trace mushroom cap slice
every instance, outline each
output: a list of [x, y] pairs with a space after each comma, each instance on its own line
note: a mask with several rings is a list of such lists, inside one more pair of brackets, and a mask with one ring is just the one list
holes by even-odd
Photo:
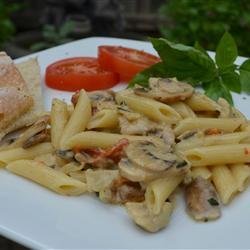
[[136, 142], [131, 142], [125, 150], [125, 152], [130, 161], [131, 161], [140, 167], [152, 171], [164, 171], [170, 169], [174, 169], [179, 170], [188, 167], [188, 163], [183, 159], [177, 155], [173, 153], [169, 152], [169, 148], [166, 144], [166, 147], [157, 144], [149, 141], [134, 141]]
[[119, 163], [119, 165], [120, 175], [126, 178], [131, 181], [136, 182], [148, 182], [160, 177], [161, 176], [162, 176], [159, 172], [155, 172], [144, 169], [141, 168], [134, 165], [129, 159], [125, 158], [123, 158]]
[[184, 82], [177, 81], [176, 79], [171, 78], [150, 78], [149, 81], [149, 88], [144, 88], [140, 86], [135, 87], [134, 90], [135, 94], [142, 96], [148, 97], [162, 102], [165, 103], [171, 103], [179, 101], [182, 101], [188, 98], [193, 94], [194, 90], [194, 88], [190, 85]]
[[128, 213], [135, 223], [139, 226], [147, 231], [152, 232], [156, 232], [164, 228], [168, 224], [169, 220], [170, 217], [172, 213], [173, 207], [172, 203], [168, 202], [165, 202], [160, 213], [157, 215], [152, 214], [148, 209], [145, 203], [145, 202], [140, 203], [132, 202], [127, 202], [125, 205], [126, 208]]
[[210, 181], [198, 176], [189, 184], [185, 187], [185, 198], [186, 202], [187, 210], [192, 217], [196, 220], [204, 220], [202, 221], [213, 220], [219, 218], [221, 214], [219, 200], [216, 191], [214, 187]]

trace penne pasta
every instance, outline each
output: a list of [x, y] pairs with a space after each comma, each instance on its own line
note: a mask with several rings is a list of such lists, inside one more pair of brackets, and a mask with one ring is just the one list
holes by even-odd
[[225, 164], [248, 163], [250, 162], [250, 144], [233, 144], [229, 145], [219, 145], [203, 147], [196, 148], [183, 151], [184, 156], [190, 161], [192, 167], [201, 166], [216, 165]]
[[211, 179], [212, 174], [210, 170], [206, 167], [205, 166], [203, 167], [196, 167], [191, 169], [191, 177], [194, 179], [198, 177], [199, 176], [205, 179]]
[[91, 117], [91, 106], [89, 98], [84, 90], [81, 90], [79, 96], [78, 101], [72, 114], [63, 131], [62, 137], [60, 143], [61, 148], [65, 148], [64, 147], [70, 137], [82, 131], [84, 131]]
[[242, 164], [235, 164], [237, 165], [232, 165], [230, 169], [231, 169], [232, 174], [234, 177], [236, 181], [238, 187], [238, 191], [242, 192], [243, 191], [246, 189], [249, 183], [250, 179], [250, 167], [248, 165]]
[[94, 115], [90, 120], [87, 126], [87, 129], [91, 129], [106, 128], [110, 128], [110, 129], [114, 128], [118, 126], [118, 115], [116, 110], [106, 109], [104, 109], [100, 111], [94, 114]]
[[218, 193], [221, 200], [223, 204], [228, 204], [233, 198], [237, 192], [238, 188], [238, 186], [234, 177], [228, 166], [222, 165], [217, 165], [219, 166], [215, 166], [211, 167], [212, 175], [212, 180]]
[[70, 174], [71, 172], [75, 172], [83, 169], [83, 165], [78, 164], [80, 163], [74, 162], [70, 162], [64, 165], [64, 166], [60, 168], [60, 172], [61, 171], [66, 174]]
[[246, 143], [250, 143], [250, 132], [236, 132], [234, 133], [211, 135], [205, 136], [193, 137], [183, 140], [180, 142], [176, 144], [175, 149], [179, 151], [190, 149], [197, 147], [203, 146], [220, 145], [231, 144]]
[[10, 149], [5, 151], [1, 151], [0, 154], [0, 167], [3, 167], [9, 163], [13, 161], [19, 160], [22, 159], [33, 159], [38, 155], [46, 154], [51, 153], [53, 152], [53, 148], [51, 144], [52, 143], [42, 143], [27, 149], [19, 148]]
[[145, 201], [147, 206], [149, 210], [152, 214], [159, 214], [161, 211], [164, 204], [167, 199], [175, 190], [179, 184], [180, 184], [184, 177], [184, 176], [179, 175], [181, 176], [174, 176], [163, 178], [157, 179], [153, 181], [147, 186], [145, 196]]
[[87, 131], [75, 135], [70, 138], [69, 139], [65, 145], [66, 149], [79, 148], [93, 148], [97, 147], [102, 148], [106, 148], [111, 146], [115, 144], [120, 140], [124, 138], [128, 139], [129, 141], [140, 140], [152, 140], [161, 143], [161, 140], [158, 138], [156, 138], [148, 136], [141, 136], [125, 135], [103, 132]]
[[177, 103], [169, 104], [169, 106], [170, 106], [183, 118], [196, 117], [196, 114], [194, 112], [188, 105], [183, 102], [175, 102]]
[[69, 117], [68, 108], [66, 103], [58, 99], [53, 99], [52, 103], [51, 114], [51, 142], [55, 149], [58, 149], [60, 146], [60, 142], [63, 132], [64, 129]]
[[59, 171], [53, 169], [40, 162], [32, 160], [19, 160], [11, 163], [7, 165], [6, 169], [16, 174], [31, 180], [51, 190], [63, 195], [79, 195], [85, 193], [87, 190], [87, 186], [83, 183], [70, 177]]
[[119, 104], [124, 102], [125, 103], [133, 110], [140, 113], [145, 115], [153, 120], [160, 122], [165, 122], [170, 124], [174, 124], [178, 122], [181, 118], [181, 117], [173, 108], [166, 104], [156, 101], [155, 100], [136, 95], [126, 90], [127, 91], [118, 92], [116, 95], [116, 100]]
[[176, 136], [178, 136], [186, 131], [190, 130], [199, 129], [203, 129], [216, 128], [225, 132], [233, 132], [243, 124], [246, 122], [240, 118], [186, 118], [179, 122], [177, 126], [175, 127], [174, 131]]
[[192, 109], [192, 110], [196, 112], [201, 111], [220, 111], [221, 109], [220, 105], [219, 105], [214, 101], [205, 95], [200, 93], [196, 92], [189, 98], [184, 102]]

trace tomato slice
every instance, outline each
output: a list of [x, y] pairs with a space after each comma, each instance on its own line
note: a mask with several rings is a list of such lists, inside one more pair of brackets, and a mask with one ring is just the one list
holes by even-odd
[[118, 74], [102, 69], [99, 64], [97, 58], [89, 57], [75, 57], [58, 61], [50, 65], [46, 68], [45, 81], [49, 87], [61, 90], [72, 91], [83, 89], [90, 91], [102, 89], [106, 89], [110, 88], [119, 82], [119, 78]]
[[132, 79], [134, 75], [148, 67], [160, 61], [160, 58], [151, 54], [139, 50], [118, 46], [98, 46], [98, 60], [102, 68], [108, 70], [118, 73], [120, 76], [120, 80], [124, 81], [128, 81]]

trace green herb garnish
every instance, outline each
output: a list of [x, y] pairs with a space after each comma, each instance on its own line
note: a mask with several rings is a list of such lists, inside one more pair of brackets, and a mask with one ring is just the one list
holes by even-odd
[[158, 53], [162, 61], [139, 73], [131, 80], [129, 87], [133, 87], [136, 83], [145, 87], [148, 87], [148, 79], [153, 76], [156, 77], [175, 77], [179, 80], [185, 81], [195, 86], [201, 86], [205, 91], [206, 95], [215, 100], [222, 96], [224, 98], [233, 106], [233, 99], [230, 91], [238, 93], [242, 91], [250, 93], [250, 59], [246, 60], [242, 65], [238, 66], [235, 63], [238, 53], [237, 46], [232, 36], [227, 32], [225, 32], [218, 45], [216, 50], [215, 61], [211, 58], [198, 42], [193, 47], [171, 42], [166, 39], [160, 38], [149, 38], [153, 46]]
[[213, 198], [211, 198], [207, 200], [210, 204], [212, 206], [219, 206], [219, 204], [217, 200]]

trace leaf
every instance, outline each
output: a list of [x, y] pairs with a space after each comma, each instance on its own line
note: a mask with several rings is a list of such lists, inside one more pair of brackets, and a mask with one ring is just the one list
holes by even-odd
[[250, 93], [250, 71], [246, 71], [246, 70], [241, 69], [239, 70], [240, 74], [240, 79], [242, 90], [243, 91], [248, 92], [246, 93]]
[[223, 68], [224, 68], [233, 64], [238, 55], [237, 45], [236, 44], [232, 36], [227, 32], [225, 32], [220, 41], [216, 49], [216, 54], [215, 59], [218, 66], [218, 67]]
[[202, 81], [208, 81], [214, 78], [216, 74], [216, 70], [215, 65], [212, 59], [206, 55], [205, 55], [200, 51], [192, 47], [181, 44], [176, 44], [171, 42], [166, 39], [161, 38], [159, 39], [155, 38], [151, 38], [150, 40], [166, 66], [168, 73], [171, 77], [176, 77], [180, 80], [186, 80], [192, 83], [198, 84]]
[[49, 47], [52, 45], [47, 42], [39, 42], [37, 43], [36, 43], [30, 46], [30, 50], [33, 52], [39, 51], [45, 49], [49, 48]]
[[242, 65], [241, 65], [239, 69], [242, 70], [250, 71], [250, 59], [248, 59], [244, 61]]
[[216, 101], [221, 97], [225, 99], [232, 105], [233, 105], [233, 100], [230, 92], [226, 86], [224, 84], [222, 79], [217, 77], [218, 78], [216, 78], [209, 82], [203, 83], [202, 86], [203, 86], [205, 90], [205, 94], [211, 98], [212, 99]]
[[59, 31], [59, 34], [61, 38], [65, 38], [72, 32], [75, 27], [75, 23], [76, 22], [72, 21], [68, 20], [70, 21], [66, 21], [62, 26]]
[[233, 71], [232, 71], [221, 75], [222, 79], [224, 83], [230, 91], [237, 92], [235, 93], [240, 93], [241, 91], [241, 85], [240, 78], [239, 74]]
[[148, 68], [137, 74], [135, 76], [130, 82], [128, 86], [128, 87], [132, 87], [136, 84], [138, 84], [147, 87], [148, 85], [148, 79], [151, 77], [169, 77], [166, 66], [163, 62], [158, 62], [160, 63], [157, 63]]
[[208, 56], [210, 59], [210, 57], [207, 51], [202, 47], [198, 41], [196, 41], [194, 45], [194, 48], [200, 51], [204, 54]]
[[240, 66], [239, 70], [240, 74], [240, 80], [242, 88], [242, 91], [244, 91], [248, 93], [250, 93], [250, 59], [248, 59]]

